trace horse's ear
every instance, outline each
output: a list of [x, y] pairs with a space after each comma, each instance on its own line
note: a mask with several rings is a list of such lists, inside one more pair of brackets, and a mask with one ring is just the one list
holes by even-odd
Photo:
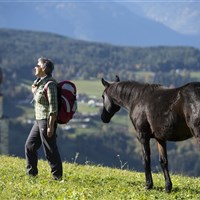
[[103, 77], [101, 80], [103, 85], [106, 87], [110, 85], [109, 84]]
[[116, 75], [115, 82], [120, 82], [120, 79], [118, 75]]

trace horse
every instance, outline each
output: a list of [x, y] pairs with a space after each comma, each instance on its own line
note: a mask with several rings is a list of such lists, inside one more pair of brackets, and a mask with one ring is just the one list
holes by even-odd
[[141, 145], [142, 149], [143, 160], [146, 182], [146, 189], [153, 189], [153, 182], [151, 170], [150, 143], [150, 139], [155, 139], [158, 148], [159, 156], [159, 162], [163, 172], [165, 181], [165, 188], [166, 192], [171, 192], [172, 188], [172, 182], [169, 174], [167, 153], [167, 149], [166, 145], [167, 141], [182, 141], [194, 137], [200, 146], [200, 82], [192, 82], [176, 88], [163, 87], [165, 86], [158, 84], [141, 83], [134, 81], [121, 81], [117, 75], [114, 82], [107, 81], [103, 78], [101, 79], [104, 89], [102, 96], [103, 100], [103, 106], [101, 116], [101, 120], [105, 123], [109, 123], [114, 114], [118, 112], [121, 107], [125, 108], [128, 112], [131, 121], [137, 133], [137, 138]]

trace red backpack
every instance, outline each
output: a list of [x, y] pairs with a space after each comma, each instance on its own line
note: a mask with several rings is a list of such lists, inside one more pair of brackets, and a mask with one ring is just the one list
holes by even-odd
[[[76, 90], [76, 88], [75, 84], [70, 81], [64, 80], [66, 81], [62, 81], [57, 84], [58, 96], [58, 111], [57, 122], [60, 124], [65, 124], [69, 122], [73, 117], [73, 116], [77, 109]], [[48, 86], [53, 81], [49, 81], [45, 84], [44, 89], [45, 95], [48, 100], [47, 94], [47, 90]]]

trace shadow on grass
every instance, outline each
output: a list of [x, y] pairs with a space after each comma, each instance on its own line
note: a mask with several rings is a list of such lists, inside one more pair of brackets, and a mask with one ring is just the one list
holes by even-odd
[[174, 187], [172, 190], [172, 192], [183, 192], [181, 191], [188, 192], [188, 191], [192, 194], [200, 194], [200, 192], [199, 188], [194, 189], [196, 188], [184, 187]]

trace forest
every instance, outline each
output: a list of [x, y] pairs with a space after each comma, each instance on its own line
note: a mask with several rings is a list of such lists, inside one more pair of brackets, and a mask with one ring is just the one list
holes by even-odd
[[[10, 119], [9, 147], [10, 153], [22, 157], [24, 156], [24, 143], [31, 126], [25, 117], [25, 113], [32, 109], [30, 102], [31, 96], [29, 87], [34, 79], [33, 70], [38, 58], [42, 56], [50, 58], [55, 62], [55, 71], [54, 76], [59, 80], [67, 79], [72, 80], [81, 80], [85, 81], [96, 80], [98, 83], [102, 77], [112, 81], [116, 74], [120, 76], [121, 80], [133, 80], [158, 83], [172, 87], [177, 87], [192, 81], [198, 81], [200, 76], [200, 50], [192, 47], [175, 46], [133, 47], [114, 46], [110, 44], [106, 44], [82, 41], [53, 34], [37, 32], [16, 30], [0, 29], [0, 67], [3, 71], [4, 79], [0, 89], [4, 95], [4, 109], [5, 117]], [[80, 163], [89, 162], [116, 167], [120, 167], [123, 162], [125, 168], [134, 169], [139, 171], [143, 170], [141, 156], [141, 149], [134, 134], [134, 130], [127, 122], [127, 115], [124, 111], [119, 113], [119, 120], [107, 126], [102, 124], [100, 117], [101, 107], [95, 116], [90, 116], [91, 120], [90, 124], [88, 128], [77, 128], [70, 130], [58, 129], [58, 139], [64, 160], [71, 162], [75, 159]], [[170, 166], [170, 170], [175, 173], [182, 173], [194, 176], [200, 175], [200, 153], [194, 140], [189, 140], [179, 143], [168, 143]], [[152, 141], [152, 162], [154, 166], [154, 171], [160, 170], [158, 160], [158, 156], [155, 144]], [[78, 113], [78, 119], [84, 117], [84, 113]], [[85, 96], [83, 89], [79, 95]], [[22, 103], [23, 101], [24, 109], [22, 109]], [[27, 99], [28, 103], [24, 103]]]
[[[105, 44], [75, 40], [61, 36], [48, 33], [33, 32], [27, 31], [8, 30], [0, 29], [0, 66], [8, 73], [12, 73], [12, 75], [18, 79], [31, 79], [31, 72], [37, 60], [37, 58], [43, 56], [51, 58], [56, 63], [56, 76], [58, 79], [63, 77], [77, 79], [77, 78], [88, 79], [92, 77], [97, 78], [103, 76], [106, 78], [111, 79], [117, 74], [123, 79], [135, 79], [135, 72], [150, 72], [154, 73], [155, 80], [161, 82], [167, 82], [163, 80], [169, 75], [176, 74], [173, 72], [184, 71], [183, 79], [184, 77], [189, 82], [188, 75], [190, 71], [199, 71], [200, 67], [200, 50], [192, 47], [180, 47], [182, 46], [172, 47], [168, 46], [144, 47], [130, 47], [114, 46], [109, 44]], [[174, 76], [168, 83], [173, 83]], [[160, 76], [159, 80], [157, 80], [156, 76]], [[182, 80], [178, 85], [182, 84]]]

